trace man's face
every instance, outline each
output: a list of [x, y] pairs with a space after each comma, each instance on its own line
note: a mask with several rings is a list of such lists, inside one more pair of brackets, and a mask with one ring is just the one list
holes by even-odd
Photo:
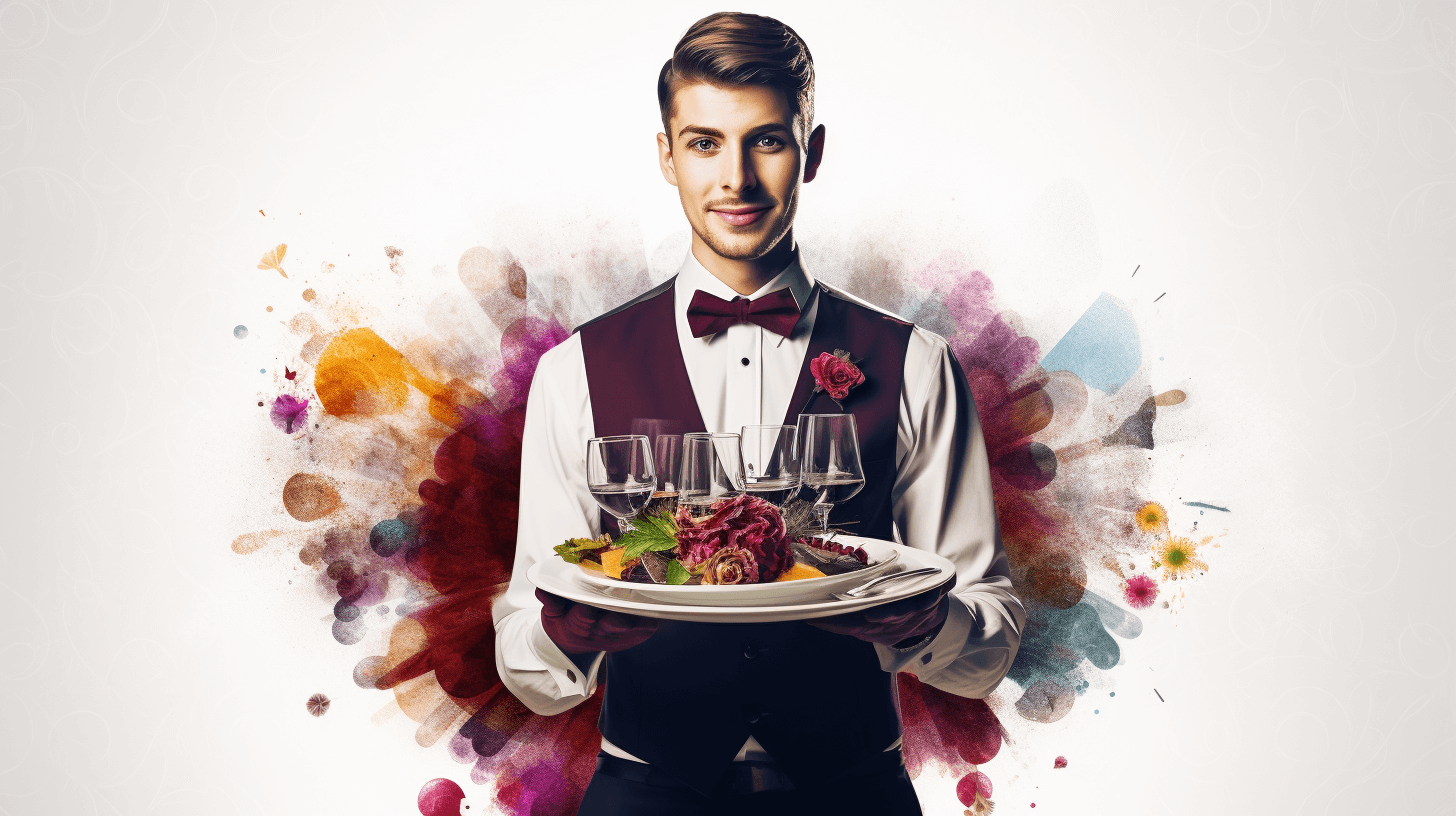
[[812, 180], [822, 148], [822, 127], [816, 130], [805, 151], [797, 141], [793, 110], [782, 92], [762, 86], [715, 86], [697, 82], [677, 89], [669, 135], [658, 135], [660, 162], [665, 179], [678, 188], [681, 203], [696, 235], [718, 256], [734, 260], [753, 260], [766, 255], [789, 233], [796, 210], [800, 180]]

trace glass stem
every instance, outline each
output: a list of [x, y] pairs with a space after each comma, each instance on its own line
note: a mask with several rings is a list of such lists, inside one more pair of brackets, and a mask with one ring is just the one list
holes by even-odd
[[818, 516], [821, 532], [827, 534], [828, 528], [828, 518], [832, 505], [824, 502], [819, 502], [814, 505], [814, 510]]

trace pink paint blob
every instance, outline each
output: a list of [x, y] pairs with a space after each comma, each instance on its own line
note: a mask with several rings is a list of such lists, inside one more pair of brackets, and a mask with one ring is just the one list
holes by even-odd
[[1124, 591], [1124, 597], [1127, 603], [1134, 608], [1141, 609], [1152, 605], [1158, 594], [1158, 585], [1150, 576], [1139, 574], [1128, 578]]
[[303, 428], [306, 423], [309, 399], [300, 400], [287, 394], [278, 396], [273, 403], [270, 414], [273, 424], [287, 434], [291, 434]]
[[421, 788], [417, 800], [417, 804], [422, 816], [457, 816], [460, 812], [460, 802], [466, 797], [463, 789], [454, 781], [444, 778], [436, 778], [428, 782]]
[[972, 806], [977, 794], [986, 799], [990, 799], [992, 795], [992, 785], [988, 776], [978, 771], [974, 771], [959, 779], [956, 791], [958, 799], [968, 808]]
[[1054, 768], [1059, 769], [1067, 767], [1067, 761], [1065, 757], [1061, 756], [1057, 756], [1054, 761]]

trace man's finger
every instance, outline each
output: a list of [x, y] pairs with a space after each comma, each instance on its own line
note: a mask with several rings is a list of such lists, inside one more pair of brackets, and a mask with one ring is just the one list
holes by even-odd
[[567, 612], [572, 605], [571, 601], [538, 588], [534, 591], [536, 596], [543, 606], [543, 614], [549, 617], [559, 617]]

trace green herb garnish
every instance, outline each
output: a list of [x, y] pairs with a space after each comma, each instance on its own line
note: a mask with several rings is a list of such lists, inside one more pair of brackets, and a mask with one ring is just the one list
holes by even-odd
[[563, 544], [553, 547], [554, 551], [567, 562], [575, 564], [580, 563], [584, 554], [590, 554], [597, 550], [609, 547], [612, 543], [608, 535], [604, 534], [600, 539], [577, 538], [567, 539]]
[[687, 568], [683, 566], [679, 560], [673, 559], [667, 566], [665, 573], [665, 583], [672, 585], [680, 585], [685, 583], [690, 579], [691, 574]]
[[677, 547], [676, 533], [678, 528], [676, 523], [670, 514], [662, 513], [657, 515], [641, 516], [631, 521], [632, 528], [625, 532], [617, 539], [616, 544], [625, 546], [624, 559], [640, 558], [647, 551], [666, 551]]

